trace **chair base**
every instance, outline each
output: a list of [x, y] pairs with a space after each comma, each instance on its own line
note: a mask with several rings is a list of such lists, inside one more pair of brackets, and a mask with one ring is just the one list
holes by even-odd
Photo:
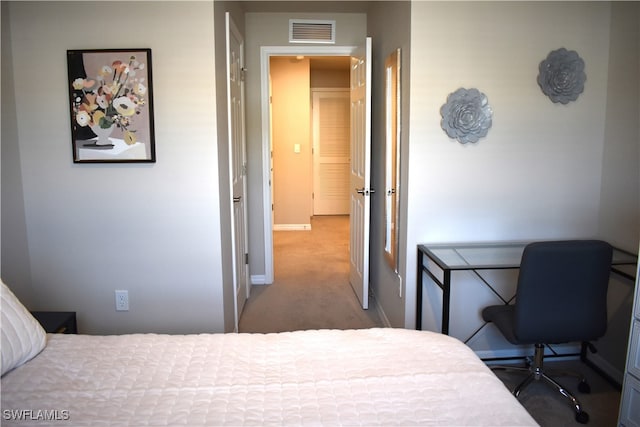
[[[512, 393], [517, 399], [521, 392], [534, 381], [542, 381], [553, 388], [568, 400], [575, 412], [575, 418], [577, 422], [584, 424], [588, 423], [589, 417], [588, 413], [583, 410], [581, 405], [577, 398], [558, 382], [551, 377], [552, 371], [543, 371], [544, 344], [536, 344], [535, 354], [533, 360], [528, 362], [529, 367], [525, 368], [508, 366], [492, 366], [491, 370], [498, 370], [522, 372], [528, 373], [524, 380], [513, 389]], [[590, 393], [590, 388], [584, 377], [578, 373], [567, 371], [554, 371], [552, 375], [565, 376], [573, 376], [580, 379], [578, 387], [579, 391], [586, 393]]]

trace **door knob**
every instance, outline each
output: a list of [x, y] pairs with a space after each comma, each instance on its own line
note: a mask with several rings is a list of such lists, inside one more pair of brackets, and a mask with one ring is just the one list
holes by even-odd
[[364, 187], [360, 189], [356, 188], [356, 192], [359, 194], [368, 195], [375, 193], [375, 190], [373, 189], [365, 189]]

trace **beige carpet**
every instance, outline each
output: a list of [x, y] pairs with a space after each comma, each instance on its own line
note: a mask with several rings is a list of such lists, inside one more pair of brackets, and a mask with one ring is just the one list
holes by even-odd
[[[370, 300], [370, 310], [362, 309], [348, 281], [349, 216], [320, 216], [312, 218], [312, 231], [274, 231], [274, 256], [275, 280], [272, 285], [253, 286], [250, 297], [245, 306], [239, 325], [240, 332], [256, 332], [260, 333], [329, 328], [341, 329], [377, 327], [382, 325], [375, 309], [375, 300]], [[592, 394], [575, 394], [590, 416], [589, 427], [616, 427], [620, 393], [591, 369], [577, 361], [561, 362], [546, 362], [544, 367], [570, 368], [579, 370], [587, 377], [592, 389]], [[522, 392], [520, 401], [542, 427], [582, 426], [575, 419], [570, 404], [542, 383], [535, 383]], [[518, 384], [522, 376], [498, 371], [497, 376], [511, 389]], [[573, 378], [558, 378], [572, 392], [576, 393], [577, 380]]]
[[258, 285], [253, 287], [240, 319], [239, 328], [240, 332], [275, 332], [314, 329], [356, 329], [383, 326], [375, 309], [375, 301], [370, 299], [369, 310], [363, 310], [348, 280], [349, 262], [349, 216], [314, 216], [311, 221], [311, 231], [274, 231], [274, 283], [270, 285]]

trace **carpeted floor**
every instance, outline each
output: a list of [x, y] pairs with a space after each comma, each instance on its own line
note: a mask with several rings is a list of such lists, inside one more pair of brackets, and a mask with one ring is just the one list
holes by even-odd
[[[613, 427], [617, 426], [618, 411], [620, 400], [620, 392], [602, 377], [583, 363], [578, 360], [551, 362], [545, 360], [545, 369], [568, 370], [578, 371], [585, 376], [591, 388], [591, 393], [585, 394], [577, 391], [578, 379], [570, 377], [553, 377], [576, 397], [590, 418], [587, 425], [591, 427]], [[575, 420], [575, 414], [568, 400], [541, 381], [537, 381], [530, 385], [521, 392], [519, 399], [522, 404], [540, 425], [544, 427], [558, 427], [583, 426]], [[525, 378], [522, 374], [497, 370], [496, 374], [505, 384], [511, 390]]]
[[[375, 309], [375, 301], [371, 299], [369, 311], [362, 309], [348, 281], [349, 216], [319, 216], [312, 219], [312, 231], [274, 231], [274, 257], [275, 279], [273, 285], [253, 286], [250, 297], [245, 306], [239, 325], [240, 332], [254, 332], [261, 333], [330, 328], [342, 329], [379, 327], [383, 326]], [[578, 361], [546, 362], [544, 368], [571, 369], [578, 370], [586, 376], [593, 391], [589, 394], [576, 393], [577, 380], [573, 378], [558, 378], [570, 391], [574, 393], [590, 416], [589, 427], [616, 427], [620, 393], [599, 375]], [[575, 419], [573, 411], [568, 401], [544, 384], [535, 382], [521, 393], [520, 401], [542, 427], [582, 426]], [[497, 371], [498, 377], [511, 389], [521, 381], [522, 375]]]
[[273, 284], [253, 286], [251, 292], [240, 319], [239, 328], [240, 332], [275, 332], [299, 330], [332, 328], [339, 329], [356, 329], [383, 326], [375, 309], [375, 301], [370, 300], [369, 309], [364, 311], [348, 281], [349, 261], [349, 216], [316, 216], [311, 219], [311, 231], [274, 231], [274, 272], [275, 279]]

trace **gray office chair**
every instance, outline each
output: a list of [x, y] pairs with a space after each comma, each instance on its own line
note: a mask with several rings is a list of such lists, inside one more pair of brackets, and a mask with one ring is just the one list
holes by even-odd
[[[525, 370], [529, 375], [512, 392], [517, 398], [521, 391], [534, 380], [542, 380], [553, 387], [571, 402], [576, 412], [575, 419], [581, 423], [587, 423], [589, 418], [577, 399], [543, 370], [544, 345], [572, 342], [588, 342], [604, 335], [607, 327], [607, 293], [612, 257], [612, 248], [608, 243], [597, 240], [569, 240], [531, 243], [525, 247], [522, 257], [516, 293], [515, 304], [490, 306], [483, 309], [482, 314], [485, 321], [493, 322], [511, 344], [535, 344], [535, 355], [527, 368], [493, 367], [493, 369]], [[589, 392], [589, 386], [582, 376], [578, 389], [582, 392]]]

